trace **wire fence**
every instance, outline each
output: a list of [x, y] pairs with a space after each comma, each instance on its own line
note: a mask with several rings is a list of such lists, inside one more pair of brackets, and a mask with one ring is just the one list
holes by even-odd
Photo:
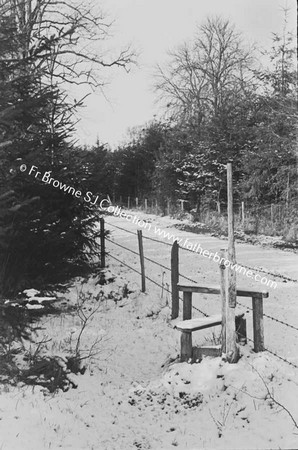
[[[272, 321], [296, 331], [298, 331], [298, 327], [295, 326], [270, 315], [264, 313], [263, 316]], [[105, 239], [112, 244], [138, 257], [140, 256], [139, 252], [123, 245], [107, 237]], [[152, 283], [172, 295], [172, 291], [169, 287], [168, 283], [162, 284], [150, 277], [146, 273], [145, 278]], [[137, 270], [126, 262], [114, 256], [111, 252], [107, 252], [107, 255], [141, 276], [142, 275], [141, 271]], [[271, 349], [265, 348], [268, 352], [281, 360], [298, 369], [298, 365], [297, 365], [275, 351]], [[105, 220], [105, 223], [109, 226], [122, 231], [130, 235], [137, 237], [137, 233]], [[144, 259], [166, 271], [171, 273], [171, 268], [155, 260], [144, 255]], [[143, 238], [156, 243], [172, 248], [172, 244], [158, 239], [143, 235]], [[187, 276], [179, 271], [179, 277], [197, 285], [199, 282]], [[209, 317], [209, 314], [196, 306], [192, 305], [193, 310], [197, 311], [205, 317]], [[244, 304], [237, 300], [237, 304], [251, 311], [254, 309], [249, 306]], [[264, 270], [248, 267], [250, 266], [245, 266], [255, 271], [270, 274], [270, 272]], [[184, 247], [180, 247], [181, 250], [190, 251], [193, 255], [194, 252]], [[250, 342], [254, 343], [253, 339], [247, 338]], [[282, 275], [273, 275], [276, 276], [285, 277]], [[179, 299], [182, 303], [182, 299], [179, 295]], [[297, 281], [296, 279], [291, 281]]]

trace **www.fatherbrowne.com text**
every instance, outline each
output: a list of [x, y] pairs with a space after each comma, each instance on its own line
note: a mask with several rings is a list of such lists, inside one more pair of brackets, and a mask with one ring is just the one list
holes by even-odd
[[215, 253], [201, 247], [200, 243], [193, 243], [189, 242], [189, 238], [180, 238], [167, 231], [161, 229], [154, 224], [154, 228], [151, 223], [142, 219], [136, 215], [128, 214], [118, 206], [109, 205], [105, 210], [116, 216], [122, 217], [141, 228], [152, 232], [156, 235], [162, 238], [173, 242], [176, 241], [182, 247], [199, 254], [215, 262], [228, 268], [229, 267], [233, 270], [238, 273], [254, 279], [262, 284], [275, 289], [277, 287], [277, 283], [264, 277], [262, 277], [257, 273], [247, 268], [222, 257], [216, 252]]

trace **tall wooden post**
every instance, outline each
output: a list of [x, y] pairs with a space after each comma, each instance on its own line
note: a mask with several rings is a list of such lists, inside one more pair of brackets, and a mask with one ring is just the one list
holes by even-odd
[[104, 222], [104, 218], [100, 218], [100, 241], [101, 249], [100, 247], [101, 259], [101, 268], [105, 268], [105, 235]]
[[227, 360], [231, 363], [237, 362], [238, 358], [238, 349], [236, 343], [235, 313], [237, 292], [236, 294], [236, 274], [235, 270], [232, 270], [230, 266], [236, 263], [235, 251], [234, 232], [233, 196], [232, 168], [232, 164], [230, 161], [227, 165], [227, 173], [228, 219], [228, 259], [229, 263], [227, 263], [228, 268], [227, 273], [227, 287], [226, 292], [227, 298], [226, 323], [226, 348]]
[[167, 199], [167, 214], [169, 217], [170, 213], [170, 201], [171, 200]]
[[226, 259], [227, 254], [226, 250], [222, 249], [221, 248], [220, 255], [220, 266], [219, 264], [220, 270], [220, 288], [221, 292], [222, 312], [222, 353], [226, 354], [226, 309], [227, 305], [226, 290], [226, 275], [224, 262]]
[[148, 203], [146, 197], [144, 201], [145, 203], [145, 212], [147, 212], [148, 207]]
[[128, 209], [130, 209], [130, 197], [128, 195]]
[[257, 297], [252, 297], [253, 315], [253, 323], [254, 351], [256, 352], [260, 352], [264, 350], [264, 338], [263, 315], [263, 296], [255, 296]]
[[[181, 333], [181, 362], [187, 361], [192, 358], [192, 333], [183, 331]], [[183, 292], [183, 320], [188, 320], [192, 318], [192, 292]]]
[[174, 241], [171, 252], [171, 281], [172, 303], [171, 319], [176, 319], [179, 315], [179, 293], [178, 289], [179, 275], [179, 246], [177, 242], [178, 241]]
[[138, 198], [137, 196], [135, 200], [136, 204], [136, 208], [138, 208]]
[[140, 260], [141, 272], [141, 291], [144, 292], [146, 291], [145, 280], [145, 271], [144, 254], [143, 247], [142, 232], [141, 230], [137, 230], [138, 239], [139, 249]]
[[242, 226], [244, 230], [245, 216], [245, 210], [244, 203], [242, 200], [241, 205], [241, 212]]

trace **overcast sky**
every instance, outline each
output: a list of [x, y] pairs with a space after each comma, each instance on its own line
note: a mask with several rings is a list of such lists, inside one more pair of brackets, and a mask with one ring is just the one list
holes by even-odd
[[198, 25], [204, 21], [208, 15], [219, 15], [232, 21], [236, 26], [237, 30], [242, 32], [244, 38], [247, 43], [257, 42], [258, 46], [264, 48], [270, 48], [272, 32], [282, 32], [284, 14], [282, 8], [287, 4], [291, 11], [289, 19], [289, 29], [295, 32], [296, 24], [296, 0], [154, 0], [102, 0], [101, 3], [110, 16], [115, 18], [113, 46], [121, 48], [130, 41], [139, 53], [138, 63], [140, 67], [134, 68], [128, 75], [121, 69], [110, 75], [109, 86], [104, 90], [109, 102], [100, 94], [91, 94], [86, 102], [86, 107], [78, 113], [81, 120], [77, 125], [77, 135], [82, 144], [94, 144], [97, 136], [101, 142], [110, 144], [113, 148], [125, 139], [128, 127], [142, 125], [152, 119], [155, 113], [159, 117], [160, 111], [155, 102], [156, 98], [152, 88], [154, 67], [158, 63], [162, 65], [167, 58], [167, 51], [187, 40], [192, 38]]

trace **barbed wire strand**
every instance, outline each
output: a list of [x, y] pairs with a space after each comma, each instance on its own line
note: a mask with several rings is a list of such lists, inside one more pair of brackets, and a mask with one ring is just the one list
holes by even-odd
[[[298, 282], [298, 280], [292, 278], [282, 274], [278, 274], [268, 271], [264, 269], [252, 267], [241, 263], [240, 261], [238, 264], [239, 265], [255, 272], [259, 272], [267, 274], [277, 278], [281, 278], [290, 281], [294, 282]], [[105, 221], [108, 225], [112, 226], [128, 233], [133, 235], [137, 235], [137, 233], [116, 225], [109, 222]], [[172, 244], [165, 242], [161, 240], [155, 239], [148, 236], [143, 235], [143, 238], [155, 242], [166, 245], [172, 247]], [[179, 246], [179, 249], [203, 256], [201, 253], [195, 252], [194, 251], [183, 246]], [[210, 249], [205, 249], [206, 252], [206, 250], [210, 253], [214, 253], [209, 250]]]

